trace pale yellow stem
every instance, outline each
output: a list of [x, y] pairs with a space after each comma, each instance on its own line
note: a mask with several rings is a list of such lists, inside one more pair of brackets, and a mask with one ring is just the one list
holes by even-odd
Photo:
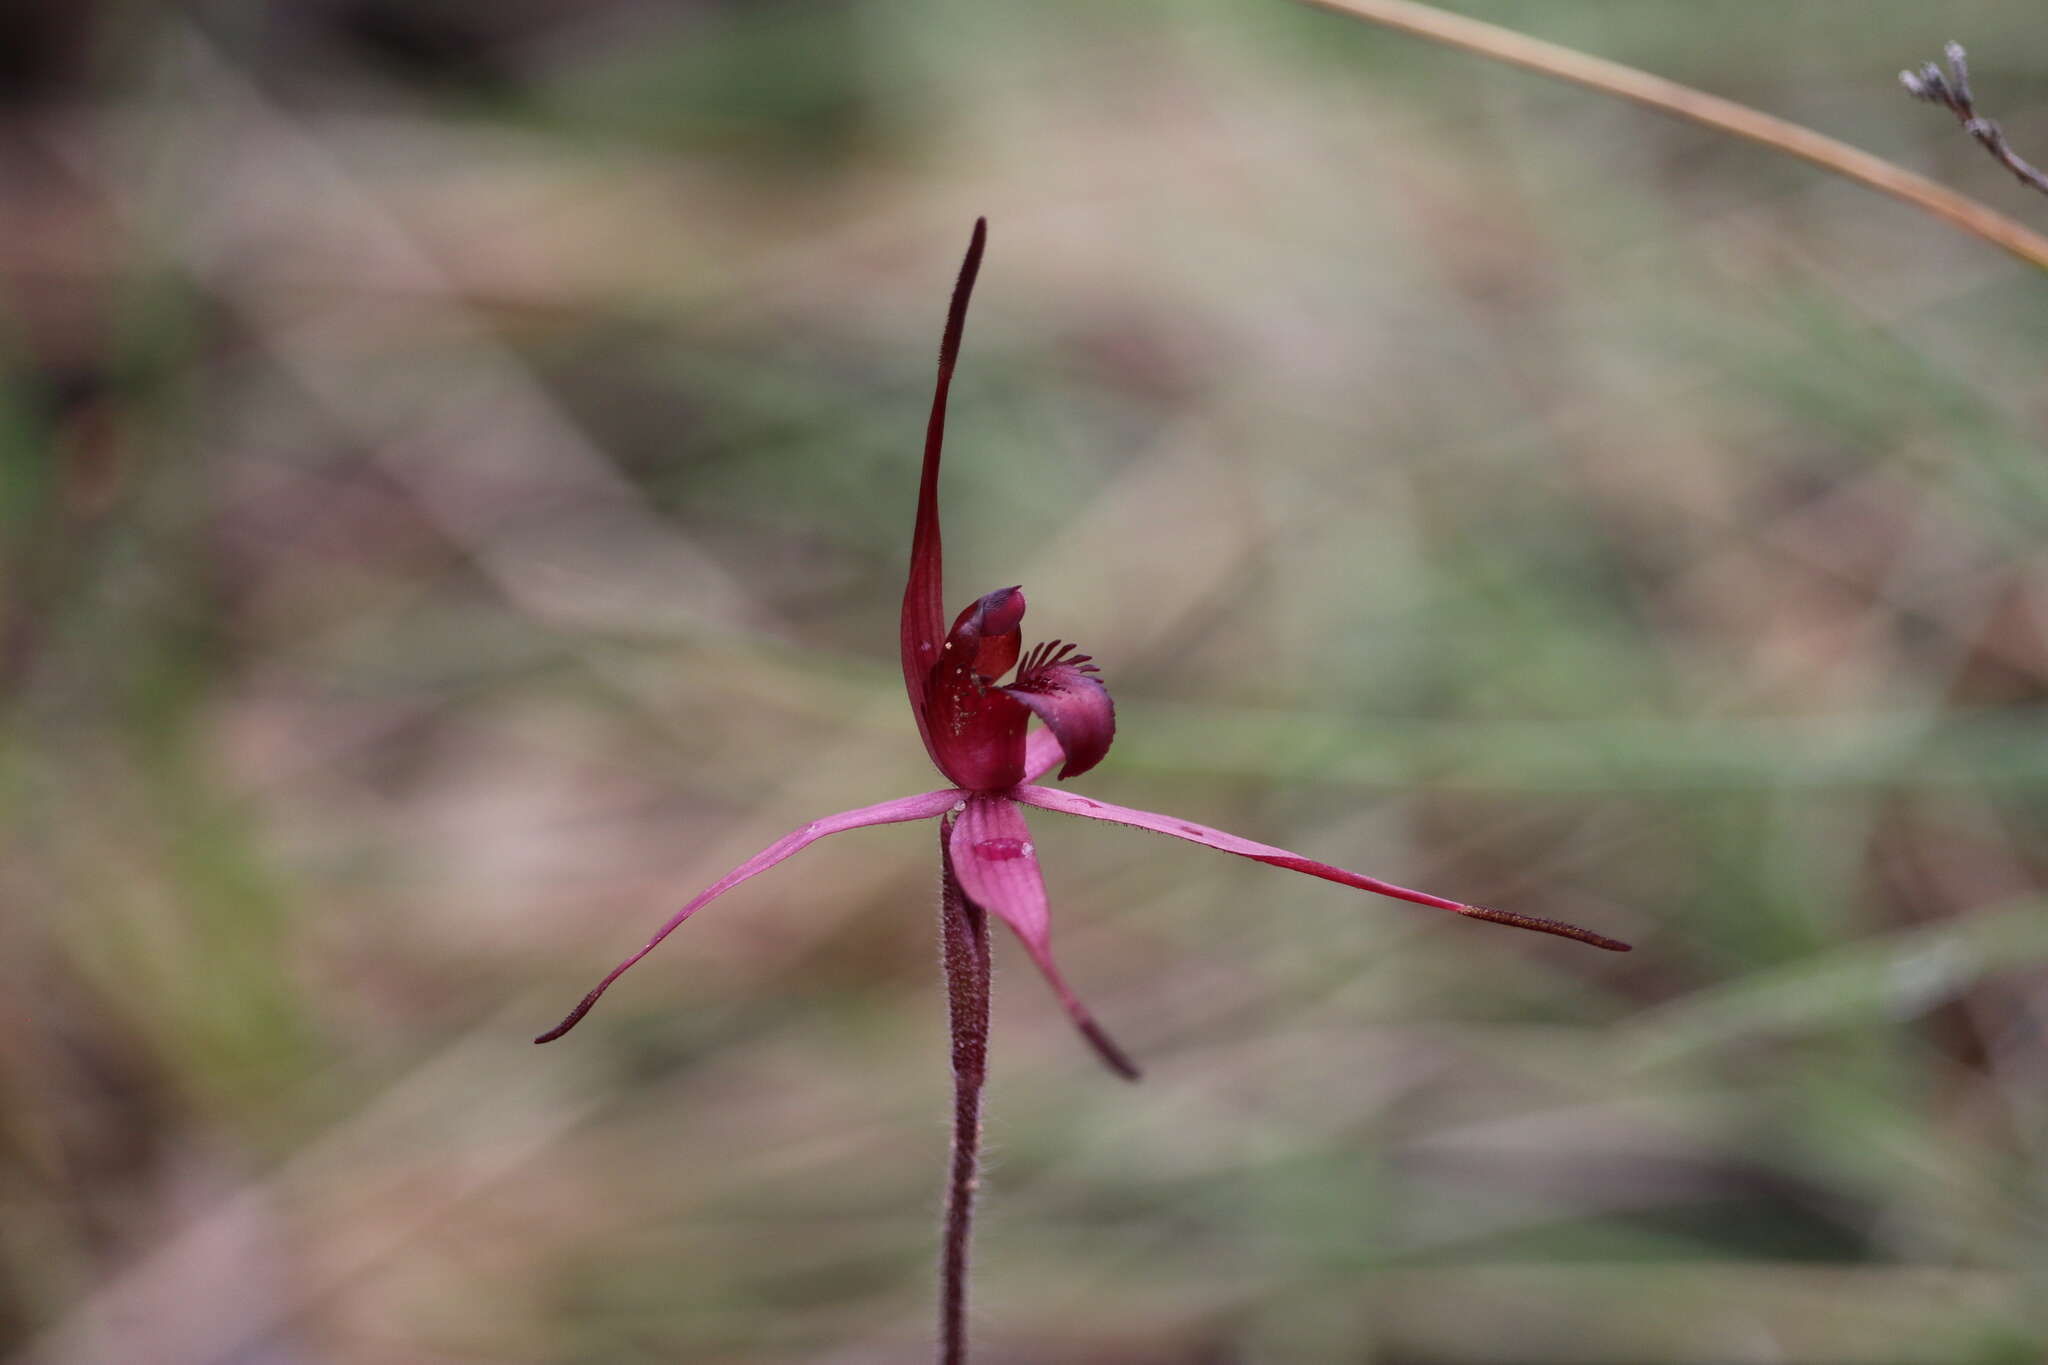
[[1411, 0], [1303, 0], [1311, 4], [1631, 100], [1794, 156], [1917, 206], [2041, 268], [2048, 269], [2048, 238], [1987, 206], [1927, 178], [1839, 140], [1751, 108], [1627, 66]]

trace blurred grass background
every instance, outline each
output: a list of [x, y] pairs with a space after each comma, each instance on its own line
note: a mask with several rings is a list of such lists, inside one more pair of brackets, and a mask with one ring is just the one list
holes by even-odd
[[[1015, 951], [1001, 957], [975, 1319], [986, 1362], [2021, 1362], [2048, 1345], [2047, 749], [2048, 281], [1911, 210], [1697, 128], [1290, 5], [326, 0], [296, 5], [22, 5], [0, 31], [0, 1351], [23, 1362], [890, 1362], [928, 1359], [947, 1088], [930, 831], [898, 826], [826, 842], [694, 920], [561, 1045], [527, 1045], [680, 899], [806, 817], [935, 785], [902, 704], [892, 632], [945, 290], [976, 213], [993, 235], [954, 401], [946, 500], [951, 600], [1022, 581], [1036, 638], [1077, 638], [1103, 661], [1121, 706], [1118, 748], [1082, 786], [1471, 900], [1575, 920], [1637, 942], [1626, 959], [1449, 919], [1114, 828], [1037, 819], [1068, 974], [1149, 1071], [1136, 1089], [1101, 1074]], [[1893, 78], [1955, 37], [2020, 151], [2048, 154], [2048, 61], [2035, 4], [1483, 2], [1487, 16], [1812, 123], [2042, 224], [2048, 213]]]

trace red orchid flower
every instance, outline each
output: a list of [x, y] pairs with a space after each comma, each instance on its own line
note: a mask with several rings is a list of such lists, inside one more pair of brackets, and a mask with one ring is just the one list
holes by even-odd
[[1089, 656], [1058, 640], [1021, 653], [1022, 589], [1009, 586], [981, 596], [945, 626], [938, 485], [948, 392], [986, 239], [985, 219], [977, 221], [951, 300], [928, 425], [900, 629], [901, 662], [911, 709], [929, 756], [952, 786], [812, 820], [740, 865], [682, 907], [639, 949], [604, 977], [558, 1025], [534, 1040], [542, 1044], [560, 1037], [577, 1024], [612, 983], [704, 905], [828, 835], [868, 826], [937, 818], [940, 824], [945, 961], [952, 1007], [957, 1094], [953, 1187], [948, 1209], [943, 1360], [963, 1359], [961, 1333], [967, 1205], [971, 1197], [987, 1024], [988, 953], [984, 910], [1009, 923], [1077, 1027], [1113, 1071], [1135, 1080], [1139, 1070], [1098, 1025], [1060, 974], [1051, 953], [1048, 898], [1023, 806], [1134, 826], [1392, 898], [1624, 952], [1630, 945], [1566, 923], [1461, 903], [1397, 885], [1174, 817], [1111, 804], [1037, 784], [1056, 764], [1062, 781], [1085, 773], [1104, 758], [1115, 734], [1114, 704]]
[[[1135, 1077], [1136, 1069], [1098, 1028], [1060, 975], [1051, 956], [1047, 896], [1021, 805], [1134, 826], [1389, 897], [1623, 952], [1629, 945], [1568, 923], [1451, 901], [1167, 815], [1118, 806], [1034, 783], [1058, 763], [1062, 782], [1094, 767], [1106, 755], [1114, 735], [1114, 705], [1089, 656], [1057, 642], [1031, 650], [1008, 686], [997, 681], [1019, 661], [1025, 600], [1020, 586], [996, 590], [973, 602], [945, 629], [938, 482], [949, 388], [986, 239], [985, 220], [977, 220], [948, 311], [927, 434], [901, 622], [901, 656], [906, 688], [919, 731], [935, 765], [954, 786], [823, 817], [791, 832], [720, 879], [674, 914], [645, 945], [611, 971], [558, 1026], [534, 1040], [549, 1043], [575, 1026], [613, 982], [704, 905], [828, 835], [863, 827], [954, 815], [949, 846], [956, 874], [968, 897], [1011, 925], [1078, 1026], [1118, 1073]], [[1046, 728], [1026, 734], [1034, 715]]]

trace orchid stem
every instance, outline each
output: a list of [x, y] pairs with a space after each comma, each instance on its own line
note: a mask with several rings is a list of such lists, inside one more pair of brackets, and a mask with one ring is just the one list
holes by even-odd
[[978, 1184], [978, 1158], [981, 1136], [981, 1099], [986, 1073], [990, 991], [990, 960], [987, 918], [984, 910], [966, 897], [955, 875], [948, 850], [952, 821], [941, 820], [942, 893], [940, 914], [943, 964], [947, 983], [955, 1101], [950, 1167], [945, 1208], [941, 1280], [940, 1365], [962, 1365], [966, 1360], [966, 1300], [973, 1206]]

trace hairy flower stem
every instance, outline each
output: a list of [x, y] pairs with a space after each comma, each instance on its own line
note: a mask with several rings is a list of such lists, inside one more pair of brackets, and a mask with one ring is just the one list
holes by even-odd
[[940, 1323], [940, 1365], [961, 1365], [966, 1359], [966, 1294], [973, 1205], [978, 1183], [978, 1157], [981, 1135], [981, 1096], [986, 1073], [990, 991], [990, 960], [987, 918], [984, 910], [966, 897], [956, 877], [948, 849], [952, 820], [941, 821], [942, 892], [940, 913], [943, 964], [947, 983], [955, 1098], [954, 1126], [944, 1220]]

